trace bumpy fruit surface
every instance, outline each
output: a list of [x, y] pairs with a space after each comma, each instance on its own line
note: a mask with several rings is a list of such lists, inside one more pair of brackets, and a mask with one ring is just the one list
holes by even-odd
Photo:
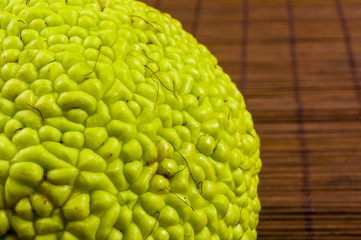
[[0, 239], [88, 240], [193, 239], [236, 239], [249, 240], [257, 238], [256, 228], [261, 204], [257, 196], [258, 176], [261, 167], [259, 139], [254, 129], [250, 113], [246, 110], [243, 98], [236, 86], [217, 64], [216, 58], [183, 29], [178, 21], [140, 2], [128, 0], [0, 0], [0, 9]]

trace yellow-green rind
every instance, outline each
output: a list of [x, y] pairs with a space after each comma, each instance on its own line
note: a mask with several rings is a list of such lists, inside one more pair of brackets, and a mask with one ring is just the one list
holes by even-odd
[[215, 57], [189, 34], [184, 31], [178, 21], [140, 2], [131, 0], [2, 0], [0, 4], [0, 239], [63, 239], [129, 240], [148, 239], [229, 239], [256, 240], [260, 203], [257, 195], [258, 175], [261, 168], [260, 142], [241, 94], [228, 75], [223, 72]]

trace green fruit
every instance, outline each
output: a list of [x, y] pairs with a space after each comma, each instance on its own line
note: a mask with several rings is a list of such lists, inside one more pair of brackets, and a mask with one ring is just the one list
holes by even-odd
[[191, 35], [183, 30], [178, 21], [140, 2], [132, 0], [1, 0], [0, 6], [0, 239], [77, 239], [81, 240], [202, 239], [256, 239], [256, 228], [261, 207], [257, 194], [258, 176], [261, 167], [260, 142], [241, 94], [228, 75], [223, 72], [215, 57]]

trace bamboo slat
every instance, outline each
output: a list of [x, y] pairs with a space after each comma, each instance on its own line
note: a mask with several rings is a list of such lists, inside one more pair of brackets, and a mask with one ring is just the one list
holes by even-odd
[[195, 35], [199, 41], [207, 46], [218, 59], [219, 63], [237, 84], [244, 96], [248, 108], [252, 114], [262, 144], [261, 155], [263, 162], [259, 190], [262, 206], [258, 228], [258, 239], [263, 240], [297, 239], [352, 240], [361, 239], [361, 48], [361, 0], [181, 0], [145, 0], [145, 2], [173, 16], [181, 21], [185, 29]]

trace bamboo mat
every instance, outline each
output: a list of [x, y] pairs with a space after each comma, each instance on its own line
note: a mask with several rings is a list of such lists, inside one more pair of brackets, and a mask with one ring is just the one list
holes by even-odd
[[223, 68], [238, 85], [245, 97], [247, 107], [252, 113], [256, 129], [261, 137], [263, 166], [260, 178], [259, 192], [262, 208], [258, 230], [260, 240], [281, 239], [301, 239], [352, 240], [361, 239], [361, 62], [361, 0], [185, 0], [149, 0], [144, 1], [180, 20], [186, 30], [192, 33], [215, 54]]

